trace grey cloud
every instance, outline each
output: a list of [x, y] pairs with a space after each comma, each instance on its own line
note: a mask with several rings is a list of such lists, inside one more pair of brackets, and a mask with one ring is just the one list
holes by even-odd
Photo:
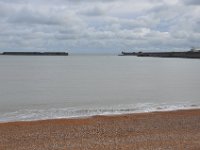
[[[90, 51], [104, 51], [108, 50], [118, 52], [116, 49], [120, 50], [123, 49], [142, 49], [146, 50], [155, 49], [170, 49], [187, 48], [191, 46], [198, 46], [200, 35], [199, 24], [200, 26], [200, 16], [199, 18], [200, 8], [186, 5], [179, 1], [178, 0], [176, 6], [172, 0], [150, 0], [140, 0], [142, 1], [130, 0], [123, 1], [117, 0], [73, 0], [57, 0], [45, 1], [35, 0], [36, 1], [22, 0], [15, 1], [9, 0], [0, 0], [0, 50], [37, 50], [46, 49], [50, 50], [65, 49], [71, 49], [77, 52], [83, 49]], [[198, 1], [189, 1], [185, 0], [185, 4], [190, 4], [197, 5]]]
[[84, 10], [80, 12], [79, 13], [83, 15], [97, 17], [98, 16], [102, 16], [106, 14], [106, 10], [100, 7], [95, 7], [91, 9]]
[[51, 16], [45, 16], [37, 12], [31, 12], [25, 9], [23, 10], [22, 10], [14, 15], [11, 16], [8, 20], [9, 22], [16, 23], [34, 24], [39, 24], [54, 25], [62, 23], [59, 21], [61, 20], [56, 19]]
[[184, 0], [182, 1], [186, 4], [193, 5], [200, 5], [200, 1], [198, 0]]

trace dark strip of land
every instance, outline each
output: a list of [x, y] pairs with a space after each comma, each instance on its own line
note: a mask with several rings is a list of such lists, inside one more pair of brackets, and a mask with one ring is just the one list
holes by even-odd
[[0, 54], [3, 55], [10, 55], [25, 56], [68, 56], [68, 53], [66, 52], [4, 52]]
[[121, 52], [123, 53], [119, 56], [131, 56], [146, 57], [161, 57], [174, 58], [172, 57], [177, 58], [200, 58], [200, 51], [188, 51], [184, 52]]

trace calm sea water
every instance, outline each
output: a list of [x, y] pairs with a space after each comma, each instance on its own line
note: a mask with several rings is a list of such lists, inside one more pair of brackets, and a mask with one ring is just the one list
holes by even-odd
[[28, 120], [72, 117], [105, 114], [125, 113], [147, 111], [179, 109], [200, 107], [200, 59], [194, 59], [160, 58], [118, 57], [120, 56], [70, 56], [66, 57], [44, 56], [0, 56], [0, 121]]

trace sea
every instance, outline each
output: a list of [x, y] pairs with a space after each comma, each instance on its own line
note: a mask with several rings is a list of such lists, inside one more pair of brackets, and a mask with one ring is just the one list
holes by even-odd
[[97, 115], [107, 115], [124, 114], [146, 112], [163, 111], [185, 109], [193, 109], [200, 108], [200, 59], [164, 58], [137, 57], [133, 56], [101, 55], [71, 55], [69, 56], [0, 56], [0, 122], [39, 120], [64, 118], [87, 117]]

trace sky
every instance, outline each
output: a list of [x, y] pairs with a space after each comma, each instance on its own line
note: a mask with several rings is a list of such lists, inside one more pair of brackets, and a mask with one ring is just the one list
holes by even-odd
[[164, 51], [169, 50], [173, 51], [184, 50], [188, 50], [192, 47], [200, 48], [200, 0], [0, 0], [0, 51], [68, 51], [72, 53], [117, 53], [122, 51]]

